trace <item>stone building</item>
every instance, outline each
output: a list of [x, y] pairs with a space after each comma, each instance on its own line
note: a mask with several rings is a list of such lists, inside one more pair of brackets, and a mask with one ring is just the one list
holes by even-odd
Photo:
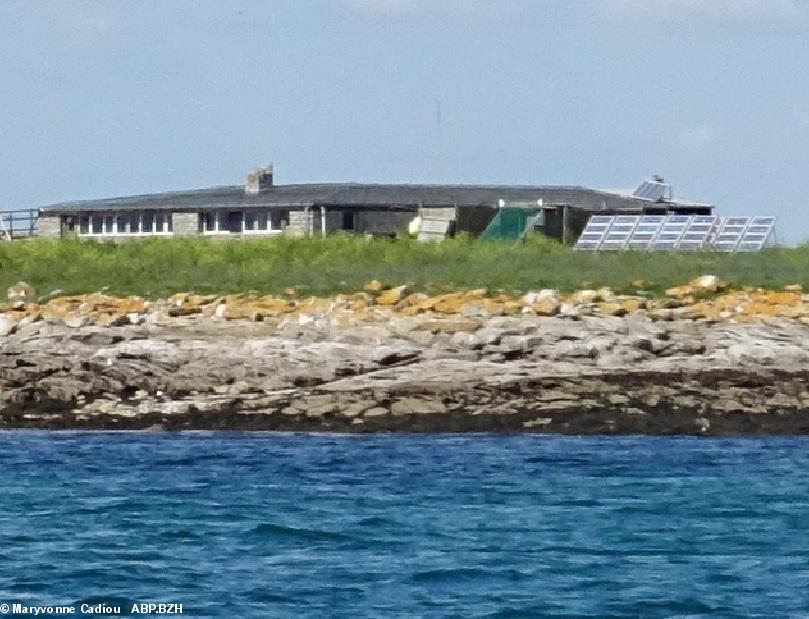
[[474, 235], [483, 231], [502, 205], [516, 205], [533, 209], [538, 215], [534, 220], [537, 229], [552, 237], [567, 240], [583, 227], [589, 214], [654, 214], [663, 213], [710, 214], [713, 208], [710, 204], [672, 200], [668, 186], [661, 179], [645, 182], [633, 195], [574, 186], [423, 185], [399, 184], [322, 183], [275, 185], [272, 167], [262, 167], [250, 172], [244, 185], [59, 203], [40, 209], [38, 228], [39, 236], [65, 238], [77, 237], [114, 240], [152, 236], [174, 236], [253, 237], [279, 235], [323, 235], [335, 232], [355, 234], [392, 235], [407, 233], [410, 222], [418, 215], [421, 221], [445, 222], [437, 228], [448, 234], [462, 230]]

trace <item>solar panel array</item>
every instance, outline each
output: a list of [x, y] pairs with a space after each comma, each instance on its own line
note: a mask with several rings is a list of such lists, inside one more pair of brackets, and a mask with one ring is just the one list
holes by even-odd
[[775, 222], [775, 217], [734, 217], [722, 218], [704, 215], [649, 215], [645, 216], [591, 216], [575, 247], [580, 250], [668, 250], [691, 251], [710, 249], [718, 251], [757, 251], [763, 248], [771, 236]]

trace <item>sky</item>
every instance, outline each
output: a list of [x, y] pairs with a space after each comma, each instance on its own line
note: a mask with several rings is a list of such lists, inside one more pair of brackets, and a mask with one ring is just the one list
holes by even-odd
[[675, 196], [717, 204], [719, 215], [777, 215], [778, 240], [787, 243], [809, 241], [809, 206], [804, 182], [809, 172], [809, 0], [227, 0], [53, 0], [46, 2], [0, 1], [0, 209], [37, 207], [55, 202], [242, 183], [249, 168], [273, 162], [277, 183], [324, 182], [380, 182], [512, 184], [567, 184], [630, 190], [644, 178], [658, 173], [672, 183]]

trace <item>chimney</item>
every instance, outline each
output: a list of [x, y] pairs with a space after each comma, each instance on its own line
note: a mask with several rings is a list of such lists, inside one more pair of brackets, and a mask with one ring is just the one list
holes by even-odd
[[257, 195], [261, 192], [267, 190], [273, 186], [273, 167], [271, 165], [257, 168], [249, 173], [245, 184], [245, 193], [248, 195]]

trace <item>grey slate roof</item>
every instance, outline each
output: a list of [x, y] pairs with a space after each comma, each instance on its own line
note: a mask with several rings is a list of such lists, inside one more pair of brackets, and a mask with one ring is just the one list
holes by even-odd
[[[497, 205], [498, 200], [519, 201], [542, 199], [545, 204], [568, 204], [591, 210], [603, 209], [637, 211], [652, 205], [652, 201], [632, 196], [576, 186], [438, 185], [396, 184], [321, 183], [307, 184], [276, 185], [256, 195], [246, 195], [242, 185], [226, 186], [203, 189], [139, 195], [107, 199], [64, 202], [44, 207], [43, 211], [55, 214], [105, 210], [164, 209], [176, 211], [190, 210], [194, 211], [219, 208], [332, 206], [338, 207], [393, 208], [398, 207], [411, 209], [418, 206], [454, 206]], [[707, 204], [679, 202], [666, 204], [671, 208], [695, 206], [711, 207]]]

